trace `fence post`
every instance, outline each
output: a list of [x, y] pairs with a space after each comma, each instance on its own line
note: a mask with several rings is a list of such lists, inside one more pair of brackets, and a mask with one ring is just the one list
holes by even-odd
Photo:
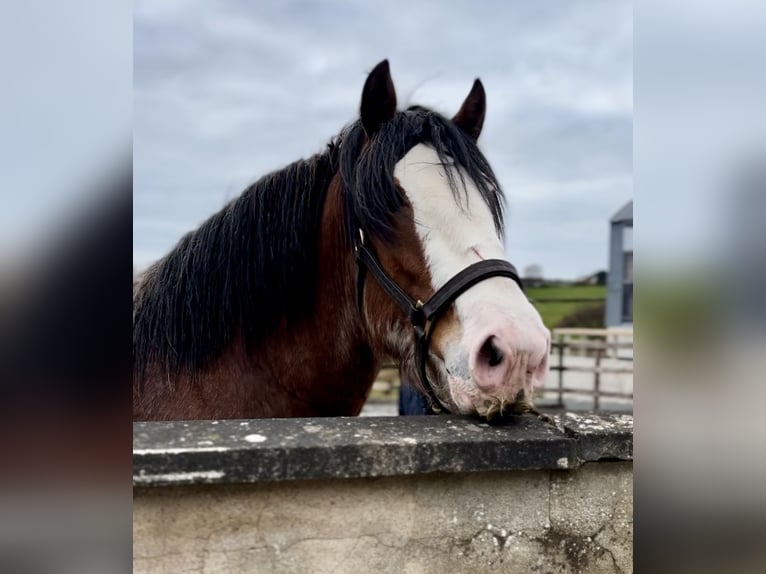
[[595, 362], [594, 381], [594, 409], [597, 413], [600, 408], [600, 368], [601, 360], [604, 350], [603, 348], [599, 347], [596, 352]]
[[558, 407], [562, 408], [564, 407], [563, 398], [563, 384], [564, 362], [564, 335], [559, 333], [558, 338], [559, 369], [558, 376]]

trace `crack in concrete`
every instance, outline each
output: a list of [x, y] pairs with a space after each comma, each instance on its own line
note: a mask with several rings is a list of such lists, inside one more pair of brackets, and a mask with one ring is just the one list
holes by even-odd
[[[607, 553], [611, 558], [616, 570], [617, 574], [623, 574], [622, 568], [618, 565], [617, 560], [611, 548], [604, 546], [601, 542], [597, 541], [597, 537], [601, 535], [608, 526], [613, 526], [613, 522], [608, 517], [601, 526], [597, 529], [595, 533], [591, 535], [591, 539], [593, 540], [594, 544]], [[618, 511], [614, 504], [610, 507], [610, 512], [609, 516], [613, 519], [617, 516]]]
[[553, 488], [554, 482], [552, 472], [549, 471], [547, 474], [548, 480], [548, 496], [547, 503], [548, 509], [547, 524], [548, 528], [552, 528], [552, 524], [551, 503], [553, 496]]
[[[558, 532], [552, 519], [554, 496], [560, 496], [560, 478], [568, 476], [560, 471], [544, 472], [536, 486], [541, 497], [547, 495], [547, 515], [541, 507], [533, 523], [516, 525], [516, 531], [487, 523], [476, 530], [477, 524], [465, 524], [457, 532], [425, 536], [413, 537], [388, 526], [378, 531], [382, 525], [370, 525], [373, 532], [342, 536], [315, 536], [310, 531], [305, 538], [296, 537], [297, 532], [281, 530], [278, 538], [269, 535], [271, 526], [267, 511], [273, 509], [279, 515], [276, 497], [267, 496], [258, 510], [238, 517], [234, 531], [237, 540], [228, 539], [229, 533], [214, 529], [181, 537], [163, 535], [161, 545], [154, 544], [143, 547], [151, 552], [146, 555], [135, 554], [134, 559], [152, 567], [178, 567], [190, 572], [207, 572], [221, 567], [224, 561], [232, 566], [255, 555], [259, 562], [262, 556], [269, 564], [283, 559], [294, 560], [306, 555], [328, 554], [323, 542], [336, 542], [325, 546], [336, 550], [325, 557], [327, 565], [334, 563], [331, 571], [338, 571], [361, 559], [369, 549], [381, 546], [373, 555], [394, 558], [397, 564], [416, 555], [443, 557], [445, 552], [457, 559], [458, 551], [467, 563], [481, 562], [481, 568], [507, 560], [518, 549], [540, 555], [544, 561], [577, 571], [598, 564], [607, 571], [610, 557], [615, 574], [625, 574], [619, 563], [631, 555], [624, 535], [630, 531], [625, 521], [630, 514], [620, 514], [620, 497], [612, 497], [603, 521], [589, 537]], [[236, 545], [239, 539], [250, 544], [225, 548], [210, 548], [211, 544], [232, 542]], [[301, 549], [292, 547], [312, 543], [318, 546]], [[243, 537], [254, 529], [258, 536], [248, 538]], [[340, 529], [336, 534], [352, 534]], [[436, 533], [441, 531], [437, 528], [425, 533]], [[557, 522], [558, 528], [567, 529]], [[266, 532], [261, 531], [265, 523]], [[151, 550], [160, 551], [152, 555]]]
[[604, 552], [610, 557], [615, 568], [616, 574], [623, 574], [622, 570], [619, 566], [612, 550], [604, 546], [600, 543], [595, 540], [595, 538], [590, 539], [594, 545], [599, 549]]
[[548, 415], [539, 411], [533, 407], [529, 412], [535, 415], [538, 419], [547, 424], [555, 428], [559, 432], [566, 435], [567, 433], [567, 429], [561, 425], [554, 419]]
[[[623, 571], [618, 564], [615, 556], [612, 550], [601, 543], [602, 542], [597, 541], [597, 537], [611, 524], [608, 520], [591, 536], [593, 542], [596, 546], [604, 551], [609, 555], [612, 560], [616, 570], [617, 574], [623, 574]], [[614, 511], [612, 515], [614, 517]]]

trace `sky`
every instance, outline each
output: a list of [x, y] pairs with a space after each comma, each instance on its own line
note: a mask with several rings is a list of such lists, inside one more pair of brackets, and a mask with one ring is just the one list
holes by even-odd
[[160, 2], [141, 1], [134, 4], [134, 263], [139, 269], [168, 252], [185, 232], [195, 228], [256, 179], [297, 159], [315, 154], [345, 125], [357, 118], [362, 85], [371, 67], [388, 57], [401, 108], [415, 102], [452, 116], [478, 76], [487, 90], [488, 112], [480, 144], [498, 176], [507, 198], [507, 256], [521, 269], [530, 264], [541, 265], [546, 276], [574, 278], [607, 267], [608, 218], [632, 197], [633, 39], [630, 2], [436, 2], [386, 1], [253, 2], [245, 1], [190, 2], [177, 0]]

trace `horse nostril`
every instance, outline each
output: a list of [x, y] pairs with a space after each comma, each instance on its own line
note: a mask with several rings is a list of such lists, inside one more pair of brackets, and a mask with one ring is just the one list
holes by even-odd
[[487, 364], [491, 367], [495, 367], [501, 364], [504, 360], [504, 356], [502, 352], [495, 344], [495, 336], [490, 336], [483, 345], [481, 349], [481, 354], [486, 358]]

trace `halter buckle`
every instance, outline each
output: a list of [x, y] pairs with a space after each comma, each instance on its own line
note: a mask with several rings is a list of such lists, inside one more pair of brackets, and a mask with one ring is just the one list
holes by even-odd
[[415, 328], [417, 332], [419, 328], [422, 332], [426, 326], [427, 318], [423, 310], [424, 303], [420, 300], [417, 300], [414, 306], [410, 308], [409, 317], [411, 323]]

